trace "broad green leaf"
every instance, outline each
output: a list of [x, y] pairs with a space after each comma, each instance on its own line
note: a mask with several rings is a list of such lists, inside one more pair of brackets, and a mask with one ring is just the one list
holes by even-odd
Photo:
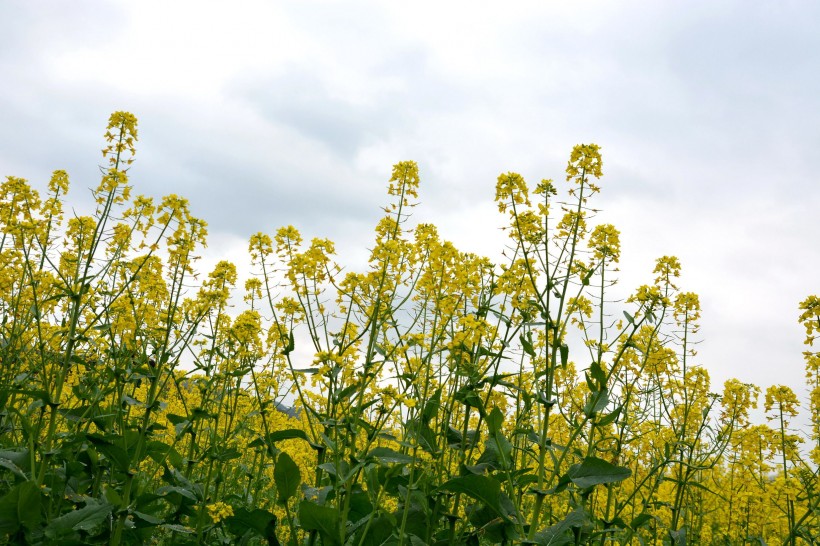
[[226, 448], [223, 446], [214, 446], [208, 450], [207, 454], [212, 458], [217, 461], [226, 462], [235, 459], [239, 458], [241, 454], [238, 449], [234, 448], [235, 447]]
[[185, 535], [186, 534], [192, 534], [193, 530], [190, 528], [183, 525], [177, 524], [162, 524], [161, 528]]
[[85, 507], [73, 511], [51, 521], [45, 531], [46, 536], [50, 538], [57, 538], [69, 531], [84, 531], [90, 533], [99, 528], [107, 519], [113, 510], [113, 506], [92, 499], [87, 502]]
[[422, 419], [425, 424], [428, 424], [435, 417], [439, 410], [441, 402], [441, 387], [435, 391], [435, 392], [424, 404], [422, 412]]
[[170, 463], [173, 467], [180, 468], [183, 466], [183, 460], [181, 456], [172, 446], [160, 441], [150, 441], [146, 446], [147, 455], [158, 464]]
[[341, 539], [339, 535], [339, 515], [337, 511], [330, 507], [321, 505], [305, 500], [299, 504], [299, 523], [302, 529], [309, 531], [317, 531], [322, 539], [324, 546], [337, 546], [341, 544]]
[[619, 482], [627, 478], [631, 475], [631, 470], [625, 467], [617, 466], [607, 461], [593, 456], [588, 456], [579, 465], [573, 465], [568, 474], [570, 480], [577, 486], [583, 489], [589, 487], [600, 484]]
[[368, 494], [360, 489], [350, 494], [350, 508], [347, 516], [349, 522], [354, 524], [371, 515], [373, 511], [373, 507]]
[[530, 331], [528, 336], [521, 334], [519, 337], [522, 347], [525, 353], [534, 359], [536, 357], [536, 353], [532, 341], [532, 335]]
[[446, 434], [447, 440], [449, 445], [453, 445], [456, 444], [460, 446], [462, 442], [462, 433], [450, 425], [449, 424]]
[[137, 525], [142, 527], [147, 526], [154, 526], [161, 525], [164, 521], [162, 518], [149, 514], [137, 511], [133, 511], [132, 513], [135, 517], [135, 518], [141, 522], [144, 522], [144, 525]]
[[41, 495], [40, 490], [34, 482], [26, 481], [15, 486], [4, 496], [0, 500], [0, 535], [14, 533], [22, 526], [32, 528], [41, 521], [41, 511], [40, 507]]
[[590, 366], [589, 370], [592, 377], [595, 381], [598, 389], [604, 388], [606, 384], [606, 374], [598, 361], [593, 361]]
[[[365, 546], [382, 546], [392, 535], [394, 525], [388, 516], [378, 516], [370, 523], [369, 527], [365, 526], [360, 527], [359, 533], [357, 535], [354, 544]], [[367, 534], [362, 536], [365, 531]]]
[[295, 348], [295, 340], [294, 336], [293, 331], [289, 332], [288, 342], [287, 346], [283, 350], [282, 354], [285, 356], [289, 355]]
[[476, 408], [482, 416], [486, 413], [483, 402], [481, 397], [473, 385], [466, 385], [455, 392], [454, 399], [459, 401], [468, 406]]
[[687, 546], [688, 540], [688, 533], [687, 533], [689, 527], [685, 525], [675, 531], [670, 530], [669, 533], [672, 543], [676, 546]]
[[384, 463], [390, 463], [409, 464], [414, 462], [415, 460], [412, 456], [398, 452], [392, 449], [385, 447], [377, 447], [370, 451], [367, 456], [369, 458], [374, 458]]
[[485, 440], [485, 449], [475, 465], [478, 466], [485, 464], [496, 469], [507, 469], [511, 460], [512, 446], [508, 440], [502, 434], [494, 434], [492, 437]]
[[593, 416], [606, 408], [610, 401], [608, 389], [605, 388], [600, 391], [594, 391], [589, 393], [588, 398], [583, 411], [587, 417], [593, 417]]
[[630, 524], [630, 527], [634, 530], [638, 530], [642, 526], [656, 518], [657, 520], [657, 516], [644, 512], [634, 518]]
[[288, 454], [283, 452], [278, 456], [274, 470], [274, 479], [279, 496], [279, 501], [283, 504], [294, 496], [301, 482], [301, 476], [300, 469]]
[[112, 467], [122, 472], [128, 472], [130, 467], [130, 458], [128, 453], [120, 446], [105, 442], [101, 442], [95, 441], [93, 437], [89, 435], [89, 439], [94, 443], [98, 452], [106, 456], [106, 457], [111, 463]]
[[602, 417], [596, 421], [596, 424], [600, 426], [605, 426], [610, 424], [616, 420], [619, 416], [622, 410], [622, 406], [618, 406], [615, 410], [608, 414]]
[[269, 443], [272, 444], [276, 442], [291, 439], [302, 439], [306, 441], [310, 441], [304, 431], [297, 429], [286, 429], [284, 430], [276, 431], [268, 434], [266, 438]]
[[0, 457], [0, 467], [4, 468], [10, 471], [22, 479], [27, 480], [28, 478], [21, 468], [16, 465], [15, 463], [8, 459]]
[[0, 450], [0, 459], [6, 459], [10, 461], [25, 472], [29, 471], [31, 460], [29, 449], [15, 450], [11, 449], [9, 450]]
[[503, 424], [504, 416], [500, 409], [496, 406], [490, 413], [487, 418], [487, 423], [490, 434], [496, 434], [500, 432], [502, 424]]
[[333, 398], [336, 403], [340, 403], [350, 397], [360, 386], [356, 383], [352, 383], [354, 384], [349, 385], [343, 389], [334, 393]]
[[482, 506], [477, 509], [473, 509], [469, 511], [468, 518], [471, 524], [477, 529], [481, 529], [482, 538], [493, 544], [504, 543], [509, 543], [510, 539], [519, 538], [511, 521], [498, 518], [492, 510], [485, 506]]
[[248, 529], [252, 529], [257, 534], [269, 540], [276, 537], [275, 533], [277, 524], [277, 520], [276, 516], [267, 510], [259, 509], [250, 510], [243, 508], [238, 508], [232, 516], [225, 518], [225, 524], [231, 532], [238, 536], [244, 534]]
[[471, 474], [464, 476], [454, 478], [441, 485], [438, 489], [452, 492], [465, 494], [474, 499], [482, 503], [493, 511], [502, 518], [507, 519], [507, 514], [502, 510], [501, 503], [501, 492], [500, 483], [495, 479], [491, 477], [480, 475]]
[[575, 543], [575, 536], [571, 529], [583, 527], [590, 523], [589, 515], [581, 506], [572, 511], [561, 521], [535, 534], [532, 541], [541, 546], [563, 546]]
[[409, 435], [418, 442], [419, 445], [427, 452], [433, 455], [438, 455], [437, 442], [437, 437], [435, 433], [424, 420], [418, 419], [414, 419], [409, 424], [407, 428]]
[[[399, 524], [403, 521], [407, 522], [404, 527], [405, 535], [405, 541], [410, 543], [408, 546], [424, 546], [425, 542], [420, 538], [425, 536], [429, 530], [430, 524], [429, 518], [424, 509], [417, 505], [412, 505], [407, 510], [403, 509], [399, 509], [394, 513], [395, 521]], [[401, 525], [397, 525], [397, 536], [401, 529]]]
[[165, 495], [176, 493], [182, 496], [194, 501], [198, 501], [198, 498], [196, 494], [187, 488], [178, 486], [162, 486], [156, 490], [156, 493], [161, 496], [167, 496]]

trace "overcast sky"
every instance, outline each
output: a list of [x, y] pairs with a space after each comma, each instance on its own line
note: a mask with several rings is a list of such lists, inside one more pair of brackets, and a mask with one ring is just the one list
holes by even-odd
[[516, 170], [532, 183], [546, 177], [562, 180], [568, 154], [576, 142], [601, 144], [605, 164], [598, 221], [614, 223], [622, 231], [621, 291], [649, 282], [655, 257], [676, 254], [684, 265], [681, 288], [699, 293], [704, 310], [698, 361], [711, 372], [715, 391], [731, 376], [763, 386], [785, 382], [803, 394], [802, 329], [796, 324], [798, 302], [820, 289], [820, 192], [817, 172], [820, 119], [820, 3], [811, 1], [529, 2], [484, 3], [480, 2], [154, 1], [17, 1], [0, 2], [0, 176], [16, 175], [44, 188], [52, 169], [66, 169], [72, 178], [74, 203], [89, 202], [84, 189], [97, 185], [103, 129], [112, 110], [129, 110], [139, 117], [140, 143], [131, 178], [138, 192], [156, 196], [174, 192], [190, 199], [194, 213], [208, 221], [211, 233], [208, 264], [225, 256], [243, 262], [248, 235], [293, 223], [307, 236], [328, 236], [336, 240], [341, 260], [360, 261], [370, 243], [392, 164], [408, 158], [419, 162], [423, 184], [416, 220], [436, 222], [443, 236], [463, 249], [498, 258], [504, 240], [492, 198], [498, 173]]

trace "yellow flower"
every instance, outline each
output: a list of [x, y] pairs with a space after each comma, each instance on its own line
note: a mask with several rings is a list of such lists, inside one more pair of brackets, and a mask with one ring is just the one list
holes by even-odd
[[600, 152], [600, 146], [593, 144], [587, 145], [576, 145], [573, 149], [566, 171], [568, 180], [575, 178], [580, 184], [582, 176], [585, 179], [587, 175], [592, 175], [599, 179], [602, 175], [602, 160]]
[[590, 245], [594, 250], [594, 254], [597, 259], [601, 260], [608, 258], [617, 263], [620, 255], [620, 249], [619, 232], [612, 224], [605, 224], [595, 227], [590, 237]]
[[403, 161], [394, 165], [392, 175], [389, 183], [388, 194], [394, 196], [401, 197], [403, 206], [408, 206], [409, 202], [407, 196], [418, 198], [419, 176], [417, 163], [413, 161]]
[[792, 390], [788, 386], [778, 385], [773, 385], [768, 388], [765, 394], [765, 411], [769, 412], [773, 410], [777, 412], [781, 412], [785, 415], [794, 416], [798, 415], [799, 400]]
[[527, 185], [521, 175], [513, 172], [502, 174], [498, 177], [496, 188], [496, 195], [495, 200], [498, 204], [499, 212], [504, 212], [510, 204], [530, 205]]
[[226, 518], [235, 515], [231, 506], [225, 503], [220, 501], [212, 504], [207, 505], [206, 508], [210, 516], [214, 523], [217, 523]]

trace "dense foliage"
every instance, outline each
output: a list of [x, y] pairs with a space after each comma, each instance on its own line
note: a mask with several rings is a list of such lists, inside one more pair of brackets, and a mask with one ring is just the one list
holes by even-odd
[[[611, 225], [591, 226], [603, 166], [597, 145], [575, 146], [562, 184], [545, 179], [532, 188], [515, 172], [498, 177], [496, 200], [510, 239], [501, 264], [457, 250], [430, 225], [408, 225], [420, 180], [414, 162], [397, 163], [389, 183], [389, 202], [377, 229], [367, 270], [348, 273], [334, 261], [334, 243], [323, 238], [305, 242], [293, 226], [251, 237], [248, 256], [255, 275], [245, 283], [243, 301], [236, 295], [236, 265], [222, 261], [200, 282], [193, 266], [206, 238], [206, 223], [192, 216], [185, 198], [132, 196], [127, 171], [133, 160], [138, 132], [133, 114], [112, 114], [103, 153], [107, 161], [92, 216], [71, 216], [63, 211], [69, 175], [56, 170], [44, 198], [23, 179], [7, 177], [0, 190], [0, 538], [10, 544], [276, 544], [339, 546], [520, 543], [539, 544], [685, 544], [812, 543], [819, 534], [817, 464], [820, 460], [820, 354], [805, 352], [812, 430], [803, 436], [789, 428], [801, 405], [789, 387], [770, 386], [763, 397], [769, 424], [752, 424], [748, 418], [762, 391], [733, 379], [714, 395], [707, 371], [696, 365], [694, 347], [700, 315], [698, 296], [679, 290], [680, 263], [673, 257], [660, 257], [649, 282], [622, 303], [610, 301], [620, 252], [618, 231]], [[809, 347], [820, 331], [820, 299], [812, 295], [799, 305]]]

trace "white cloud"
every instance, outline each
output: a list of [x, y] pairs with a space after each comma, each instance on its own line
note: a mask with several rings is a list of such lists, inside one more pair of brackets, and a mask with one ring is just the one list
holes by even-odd
[[94, 187], [102, 130], [109, 111], [128, 108], [141, 119], [141, 142], [132, 177], [141, 193], [182, 193], [212, 226], [214, 255], [242, 256], [247, 235], [294, 223], [310, 235], [335, 237], [341, 252], [361, 264], [380, 206], [392, 162], [417, 159], [422, 169], [422, 202], [415, 219], [439, 223], [442, 236], [469, 250], [497, 256], [503, 240], [492, 200], [496, 175], [511, 169], [531, 180], [560, 179], [572, 144], [593, 141], [603, 145], [605, 168], [600, 219], [623, 229], [622, 290], [651, 279], [652, 260], [660, 254], [679, 254], [684, 264], [683, 288], [700, 292], [705, 309], [700, 357], [717, 378], [734, 374], [761, 383], [802, 384], [799, 330], [795, 323], [797, 301], [818, 289], [817, 203], [820, 198], [814, 164], [820, 129], [820, 77], [817, 72], [820, 37], [813, 29], [820, 8], [809, 2], [693, 2], [677, 5], [649, 2], [518, 2], [501, 5], [470, 2], [234, 2], [85, 2], [0, 5], [0, 29], [7, 44], [0, 53], [4, 85], [0, 91], [0, 175], [14, 174], [44, 183], [53, 168], [68, 168], [77, 188]]

